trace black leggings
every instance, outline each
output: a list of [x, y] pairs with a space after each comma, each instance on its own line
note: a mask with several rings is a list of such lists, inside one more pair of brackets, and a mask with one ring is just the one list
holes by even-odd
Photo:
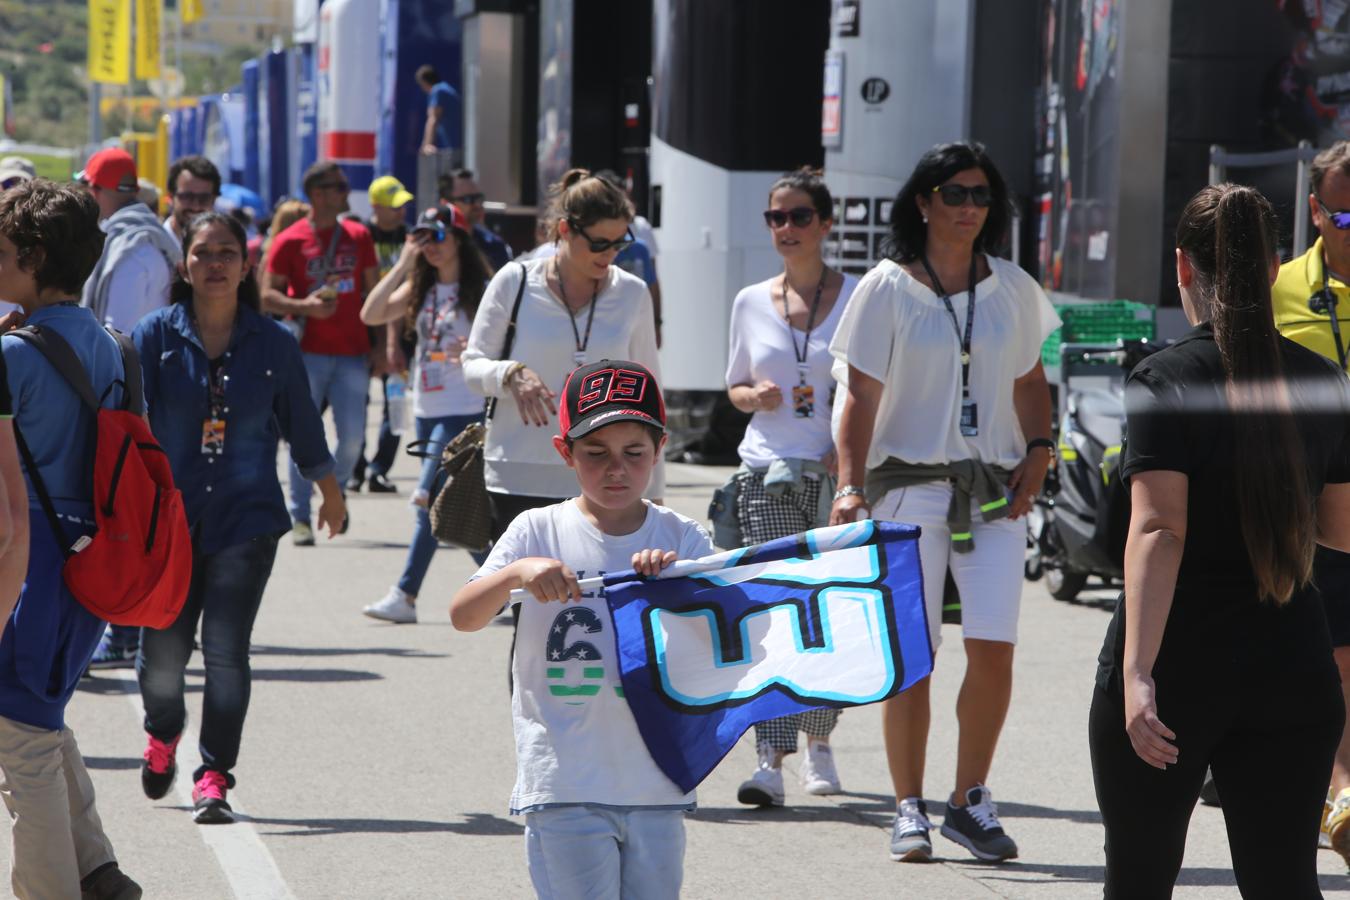
[[1124, 726], [1123, 697], [1096, 687], [1088, 725], [1095, 789], [1105, 825], [1106, 870], [1104, 896], [1109, 900], [1169, 898], [1182, 864], [1187, 829], [1208, 767], [1212, 770], [1221, 799], [1237, 886], [1245, 900], [1303, 900], [1320, 897], [1316, 861], [1319, 819], [1346, 713], [1334, 670], [1289, 686], [1223, 684], [1192, 670], [1192, 678], [1158, 679], [1159, 719], [1177, 735], [1178, 762], [1164, 771], [1148, 766], [1134, 752]]

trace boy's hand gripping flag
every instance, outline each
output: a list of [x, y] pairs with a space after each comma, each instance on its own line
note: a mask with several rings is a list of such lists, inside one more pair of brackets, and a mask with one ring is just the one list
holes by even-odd
[[876, 702], [896, 694], [930, 674], [932, 661], [916, 526], [865, 521], [817, 530], [696, 560], [676, 562], [655, 579], [642, 579], [631, 571], [606, 575], [603, 580], [613, 620], [624, 692], [650, 754], [664, 772], [685, 791], [700, 783], [752, 724], [817, 707], [846, 707]]

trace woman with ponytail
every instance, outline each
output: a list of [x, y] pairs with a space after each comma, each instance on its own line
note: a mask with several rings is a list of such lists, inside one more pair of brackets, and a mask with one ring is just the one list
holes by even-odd
[[1237, 884], [1244, 897], [1320, 898], [1316, 867], [1317, 823], [1345, 713], [1325, 618], [1311, 575], [1315, 544], [1350, 550], [1350, 382], [1329, 361], [1277, 334], [1269, 289], [1278, 269], [1273, 210], [1255, 189], [1227, 184], [1202, 189], [1186, 206], [1177, 229], [1176, 267], [1182, 304], [1194, 330], [1132, 371], [1126, 390], [1128, 439], [1121, 468], [1133, 501], [1125, 559], [1125, 589], [1102, 648], [1089, 724], [1094, 780], [1106, 830], [1106, 898], [1169, 898], [1183, 858], [1186, 830], [1208, 767], [1221, 794]]
[[[502, 267], [493, 277], [484, 292], [462, 359], [463, 373], [471, 390], [498, 399], [485, 442], [485, 478], [493, 507], [493, 531], [499, 536], [516, 516], [529, 509], [555, 504], [576, 494], [575, 478], [551, 441], [558, 428], [557, 402], [569, 373], [579, 366], [607, 359], [636, 361], [660, 378], [652, 300], [644, 281], [614, 265], [615, 257], [635, 240], [630, 229], [634, 208], [621, 188], [582, 169], [572, 169], [552, 189], [552, 239], [558, 248], [554, 256]], [[664, 488], [663, 466], [658, 464], [645, 496], [659, 498]], [[508, 324], [516, 326], [508, 349]]]

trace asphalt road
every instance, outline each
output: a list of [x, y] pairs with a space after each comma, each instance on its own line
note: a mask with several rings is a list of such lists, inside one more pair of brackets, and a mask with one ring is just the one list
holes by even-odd
[[[496, 624], [477, 634], [457, 634], [448, 623], [447, 598], [473, 570], [466, 553], [443, 549], [434, 560], [415, 626], [386, 625], [363, 617], [359, 608], [383, 595], [400, 572], [412, 523], [406, 501], [415, 471], [405, 456], [394, 472], [401, 496], [355, 496], [351, 534], [309, 550], [282, 544], [254, 634], [252, 701], [231, 801], [243, 816], [233, 826], [199, 827], [190, 820], [187, 775], [198, 763], [194, 734], [202, 695], [200, 656], [188, 668], [190, 730], [179, 751], [180, 781], [165, 799], [152, 803], [141, 794], [138, 772], [144, 741], [133, 674], [122, 670], [87, 679], [68, 711], [98, 789], [98, 807], [124, 868], [155, 898], [513, 898], [530, 896], [519, 820], [506, 814], [514, 766], [506, 675], [510, 629]], [[689, 818], [684, 893], [689, 898], [772, 897], [1086, 898], [1101, 895], [1102, 833], [1088, 762], [1086, 724], [1095, 658], [1107, 620], [1109, 596], [1075, 606], [1051, 600], [1040, 585], [1026, 585], [1012, 709], [990, 782], [1008, 831], [1020, 843], [1021, 859], [1001, 866], [984, 865], [934, 833], [939, 863], [921, 866], [892, 863], [887, 854], [892, 804], [876, 707], [846, 711], [835, 735], [836, 756], [846, 794], [828, 799], [806, 796], [789, 777], [789, 808], [762, 811], [736, 804], [736, 786], [754, 768], [754, 748], [746, 738], [699, 790], [699, 810]], [[934, 683], [934, 725], [929, 747], [928, 803], [940, 809], [954, 777], [954, 701], [964, 663], [957, 629], [948, 625]], [[1177, 898], [1237, 897], [1220, 811], [1201, 806], [1194, 815]], [[726, 470], [673, 466], [669, 503], [699, 518]], [[1350, 883], [1336, 854], [1324, 850], [1318, 862], [1327, 896], [1350, 896]]]

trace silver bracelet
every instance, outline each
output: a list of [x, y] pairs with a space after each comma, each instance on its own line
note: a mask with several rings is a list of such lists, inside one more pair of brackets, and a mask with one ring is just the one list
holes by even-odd
[[848, 496], [864, 496], [865, 492], [861, 487], [854, 485], [843, 485], [835, 492], [832, 499], [836, 502], [841, 499]]

